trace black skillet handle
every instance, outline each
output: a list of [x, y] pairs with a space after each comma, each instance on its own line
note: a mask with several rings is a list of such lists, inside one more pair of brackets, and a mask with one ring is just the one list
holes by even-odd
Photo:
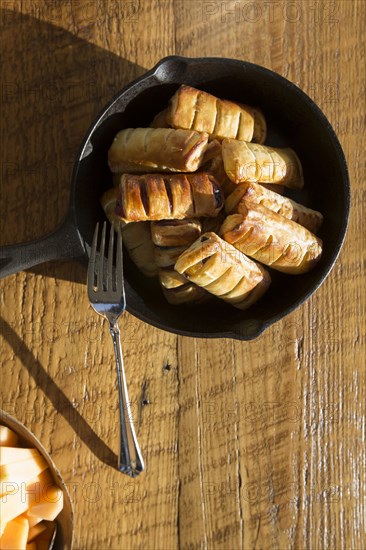
[[69, 214], [64, 221], [51, 233], [41, 238], [24, 243], [0, 247], [0, 279], [7, 276], [45, 262], [50, 260], [71, 259], [81, 259], [86, 253], [82, 240], [74, 224], [72, 217]]

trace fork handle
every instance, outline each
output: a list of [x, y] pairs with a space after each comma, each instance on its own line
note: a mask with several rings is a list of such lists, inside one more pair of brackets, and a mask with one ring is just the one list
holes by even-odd
[[119, 327], [117, 323], [110, 325], [110, 331], [112, 338], [116, 361], [119, 401], [120, 429], [120, 448], [118, 462], [118, 467], [119, 471], [133, 477], [137, 477], [144, 469], [144, 463], [136, 436], [132, 418], [128, 395], [121, 343]]

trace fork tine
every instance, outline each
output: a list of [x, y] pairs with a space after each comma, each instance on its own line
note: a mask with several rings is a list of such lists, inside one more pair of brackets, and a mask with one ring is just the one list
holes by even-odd
[[106, 276], [106, 280], [107, 290], [114, 290], [113, 287], [113, 263], [114, 241], [114, 224], [112, 223], [110, 230], [109, 242], [108, 253], [107, 272]]
[[89, 263], [88, 267], [87, 284], [88, 291], [89, 295], [90, 300], [90, 294], [93, 290], [95, 279], [95, 268], [96, 250], [98, 237], [99, 227], [99, 221], [96, 225], [94, 233], [93, 238]]
[[105, 248], [106, 226], [106, 222], [104, 222], [103, 225], [101, 241], [100, 245], [99, 258], [98, 270], [97, 279], [97, 288], [103, 290], [104, 288], [103, 281], [104, 283], [104, 262]]
[[122, 233], [121, 228], [122, 227], [118, 226], [117, 248], [116, 265], [116, 285], [117, 291], [121, 293], [121, 298], [125, 299], [124, 283], [123, 266], [123, 250]]

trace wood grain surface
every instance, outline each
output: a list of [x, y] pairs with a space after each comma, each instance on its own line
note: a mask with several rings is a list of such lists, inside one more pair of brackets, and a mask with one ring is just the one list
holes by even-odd
[[255, 341], [189, 339], [160, 331], [127, 314], [120, 321], [133, 414], [146, 463], [146, 473], [133, 481], [114, 470], [118, 442], [117, 398], [112, 345], [107, 330], [90, 309], [85, 290], [83, 269], [75, 263], [49, 263], [0, 281], [1, 319], [1, 364], [0, 407], [24, 422], [48, 449], [70, 488], [75, 514], [74, 549], [333, 549], [361, 550], [366, 548], [366, 446], [365, 423], [366, 400], [365, 157], [365, 31], [366, 2], [349, 0], [330, 2], [143, 0], [1, 0], [1, 245], [28, 240], [51, 231], [67, 212], [71, 172], [78, 145], [94, 116], [122, 86], [140, 75], [168, 54], [241, 58], [268, 67], [296, 83], [315, 100], [335, 128], [348, 161], [352, 191], [351, 219], [345, 245], [334, 269], [317, 293], [295, 312], [273, 326]]

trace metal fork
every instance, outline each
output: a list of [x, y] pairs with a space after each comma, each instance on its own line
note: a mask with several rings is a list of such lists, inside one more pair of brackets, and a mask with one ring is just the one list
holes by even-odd
[[118, 461], [118, 470], [132, 477], [138, 476], [144, 469], [144, 463], [137, 440], [132, 419], [125, 375], [118, 319], [126, 308], [123, 273], [122, 236], [120, 228], [118, 226], [116, 259], [114, 263], [114, 226], [111, 227], [109, 240], [107, 262], [105, 258], [106, 222], [104, 222], [102, 232], [100, 247], [98, 253], [97, 248], [99, 229], [99, 223], [97, 223], [94, 234], [89, 262], [87, 284], [89, 300], [94, 310], [100, 315], [108, 320], [115, 354], [117, 373], [119, 400], [120, 430], [120, 447]]

